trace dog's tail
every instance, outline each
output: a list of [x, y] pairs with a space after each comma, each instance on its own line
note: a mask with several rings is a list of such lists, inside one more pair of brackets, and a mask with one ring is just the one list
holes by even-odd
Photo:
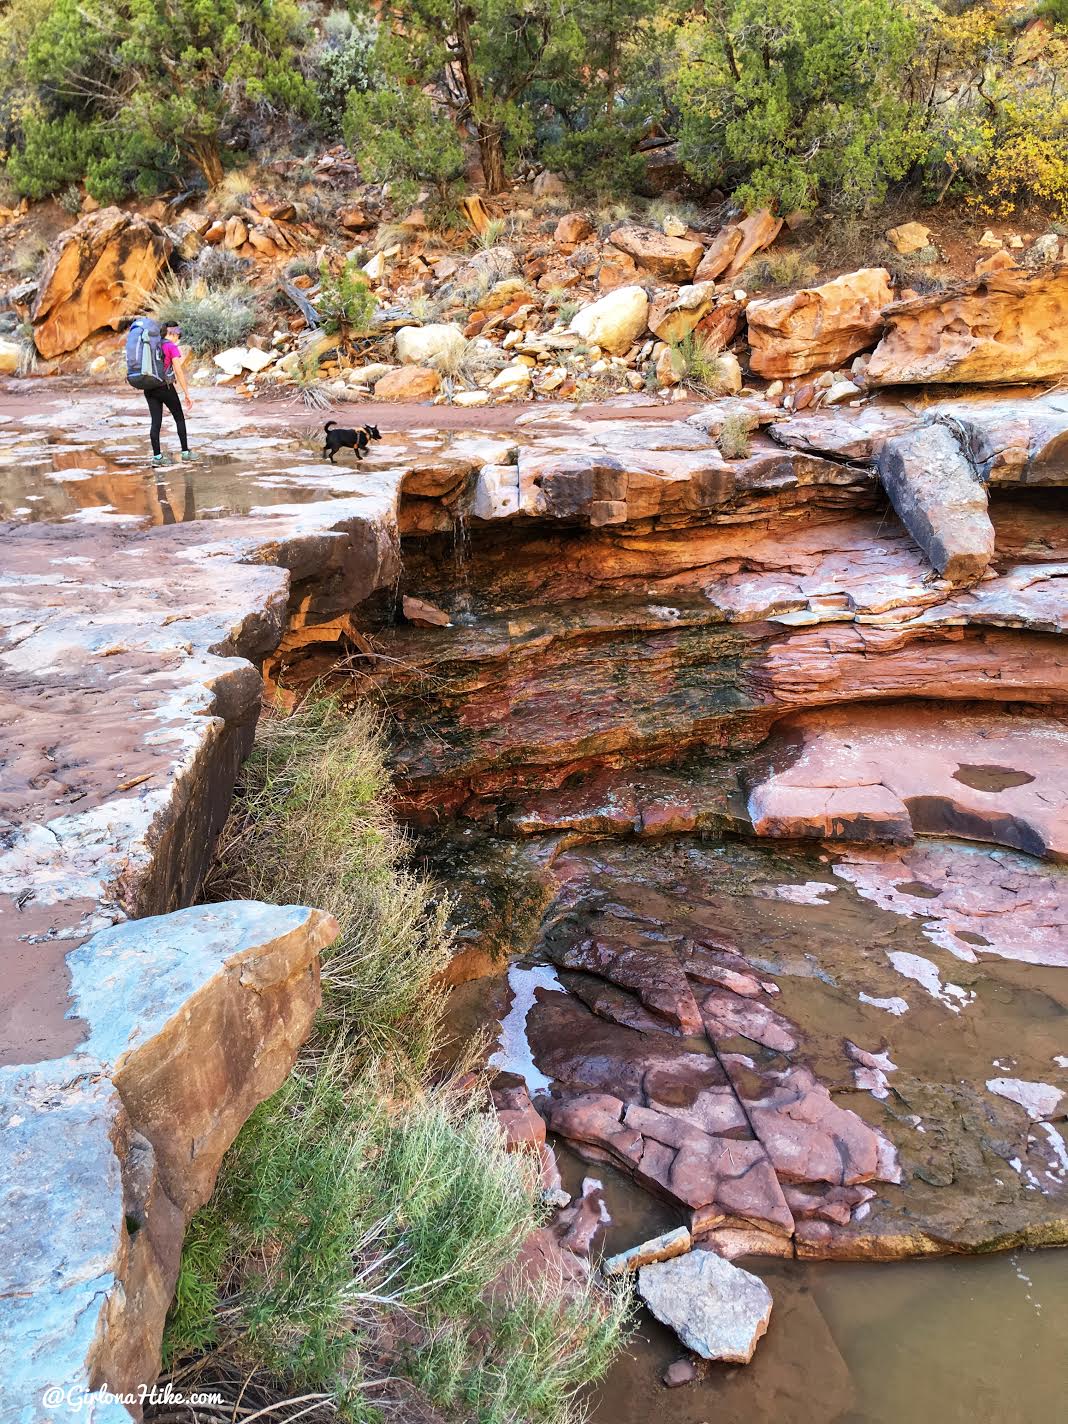
[[325, 423], [324, 428], [324, 432], [328, 432], [331, 428], [337, 424], [332, 420]]

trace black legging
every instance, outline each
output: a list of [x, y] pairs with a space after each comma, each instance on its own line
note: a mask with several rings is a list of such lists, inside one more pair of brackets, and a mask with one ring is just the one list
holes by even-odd
[[150, 436], [153, 454], [158, 456], [161, 452], [160, 439], [164, 406], [169, 410], [174, 420], [182, 451], [188, 450], [186, 425], [183, 409], [176, 388], [171, 384], [144, 393], [150, 410], [151, 422]]

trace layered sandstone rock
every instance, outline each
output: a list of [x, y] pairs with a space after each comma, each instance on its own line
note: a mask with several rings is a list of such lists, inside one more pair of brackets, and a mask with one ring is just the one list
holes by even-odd
[[959, 283], [945, 290], [893, 305], [886, 311], [887, 329], [869, 362], [865, 380], [873, 386], [950, 382], [999, 385], [1058, 379], [1068, 374], [1068, 263], [1036, 271], [1013, 269], [991, 273], [979, 280]]
[[251, 1110], [278, 1089], [310, 1027], [320, 1000], [317, 953], [337, 935], [336, 921], [316, 910], [233, 902], [120, 925], [88, 940], [69, 958], [74, 1012], [85, 1022], [89, 1034], [73, 1055], [43, 1063], [0, 1070], [0, 1102], [11, 1130], [7, 1169], [17, 1188], [0, 1203], [6, 1258], [16, 1281], [1, 1303], [5, 1386], [23, 1409], [19, 1418], [44, 1423], [57, 1417], [44, 1396], [48, 1386], [134, 1392], [157, 1374], [163, 1325], [175, 1283], [185, 1225], [211, 1193], [222, 1157]]
[[811, 371], [836, 367], [875, 343], [883, 324], [883, 310], [893, 300], [893, 290], [886, 269], [872, 268], [850, 273], [818, 287], [803, 289], [781, 298], [749, 302], [746, 313], [752, 354], [751, 369], [769, 378], [795, 377]]
[[50, 358], [75, 350], [90, 334], [105, 328], [117, 330], [123, 320], [142, 310], [168, 255], [171, 245], [163, 229], [152, 220], [111, 207], [85, 216], [62, 234], [48, 254], [31, 314], [36, 348], [43, 357]]
[[1068, 779], [1068, 754], [1064, 723], [1056, 717], [999, 713], [966, 708], [951, 712], [921, 704], [887, 708], [831, 709], [790, 719], [775, 730], [769, 755], [773, 765], [752, 775], [747, 807], [756, 833], [762, 836], [878, 842], [912, 842], [916, 836], [945, 834], [994, 843], [1057, 861], [1068, 859], [1068, 819], [1058, 787]]

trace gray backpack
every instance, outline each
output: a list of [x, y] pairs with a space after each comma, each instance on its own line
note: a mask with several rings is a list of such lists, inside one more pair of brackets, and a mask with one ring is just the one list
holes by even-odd
[[173, 374], [166, 370], [162, 346], [162, 334], [158, 322], [148, 317], [137, 317], [127, 332], [126, 345], [127, 381], [132, 387], [144, 391], [158, 390], [173, 383]]

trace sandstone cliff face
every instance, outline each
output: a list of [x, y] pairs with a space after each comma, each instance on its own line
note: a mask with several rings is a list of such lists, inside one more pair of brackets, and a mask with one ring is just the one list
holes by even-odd
[[803, 289], [778, 299], [752, 301], [747, 309], [752, 369], [767, 378], [795, 377], [811, 371], [837, 367], [875, 342], [883, 326], [883, 311], [894, 298], [888, 272], [880, 267], [850, 273], [818, 287]]
[[957, 284], [952, 289], [892, 305], [886, 312], [887, 330], [871, 357], [865, 377], [871, 386], [951, 382], [998, 385], [1057, 379], [1068, 373], [1068, 263], [1033, 272], [1013, 269], [991, 273], [976, 281]]
[[48, 255], [31, 315], [37, 351], [47, 359], [75, 350], [88, 336], [104, 328], [117, 330], [122, 320], [142, 310], [169, 252], [170, 242], [157, 222], [112, 207], [87, 215], [62, 234]]

